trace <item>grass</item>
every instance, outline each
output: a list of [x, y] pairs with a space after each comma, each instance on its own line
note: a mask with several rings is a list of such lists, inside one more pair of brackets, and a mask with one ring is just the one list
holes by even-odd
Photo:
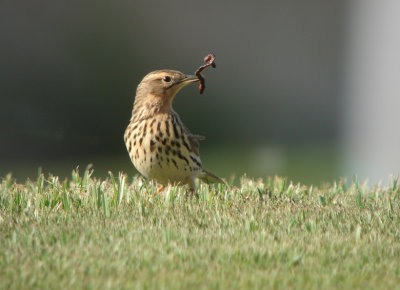
[[358, 288], [391, 289], [400, 288], [400, 185], [393, 179], [389, 186], [368, 188], [356, 180], [348, 186], [344, 181], [318, 187], [293, 184], [284, 178], [276, 177], [265, 180], [253, 180], [243, 177], [239, 185], [199, 186], [199, 198], [189, 199], [184, 188], [169, 187], [162, 193], [153, 197], [156, 185], [139, 177], [129, 178], [122, 174], [102, 180], [94, 178], [89, 169], [81, 175], [75, 170], [69, 180], [61, 180], [56, 176], [39, 174], [38, 179], [19, 184], [9, 174], [0, 181], [0, 289], [33, 289], [38, 288], [61, 289], [111, 289], [156, 288], [174, 289], [297, 288], [315, 289], [332, 288]]

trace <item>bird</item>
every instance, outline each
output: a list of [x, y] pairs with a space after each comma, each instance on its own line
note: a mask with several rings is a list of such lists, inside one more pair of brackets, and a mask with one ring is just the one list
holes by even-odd
[[147, 178], [156, 181], [160, 186], [159, 193], [169, 184], [174, 185], [188, 185], [192, 197], [195, 190], [195, 179], [198, 178], [208, 184], [225, 182], [220, 178], [202, 167], [199, 150], [199, 143], [205, 137], [192, 134], [180, 119], [178, 113], [174, 111], [172, 104], [175, 97], [182, 88], [199, 80], [196, 76], [188, 75], [176, 70], [158, 70], [148, 73], [137, 86], [131, 119], [124, 133], [124, 141], [132, 163], [141, 174]]

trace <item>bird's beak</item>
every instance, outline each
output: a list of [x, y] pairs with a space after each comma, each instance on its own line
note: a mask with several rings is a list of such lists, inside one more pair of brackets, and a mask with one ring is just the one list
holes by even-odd
[[179, 84], [181, 86], [185, 86], [191, 83], [199, 81], [199, 79], [195, 76], [191, 75], [187, 75], [186, 77], [182, 79], [178, 82], [175, 84]]
[[168, 88], [174, 88], [175, 94], [182, 88], [191, 83], [199, 81], [199, 80], [196, 76], [188, 75], [186, 77], [179, 80], [171, 84]]

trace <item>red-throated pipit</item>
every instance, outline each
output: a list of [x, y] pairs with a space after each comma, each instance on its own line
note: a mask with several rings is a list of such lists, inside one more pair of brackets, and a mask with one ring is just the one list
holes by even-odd
[[198, 77], [186, 75], [178, 71], [170, 70], [158, 70], [147, 74], [138, 86], [131, 119], [124, 135], [125, 143], [132, 162], [139, 172], [146, 177], [155, 180], [162, 185], [160, 192], [166, 184], [181, 185], [188, 185], [192, 194], [195, 186], [194, 180], [198, 177], [207, 183], [218, 183], [223, 182], [220, 178], [204, 169], [199, 156], [199, 142], [203, 137], [191, 134], [172, 107], [172, 102], [176, 94], [185, 86], [191, 83], [199, 81]]

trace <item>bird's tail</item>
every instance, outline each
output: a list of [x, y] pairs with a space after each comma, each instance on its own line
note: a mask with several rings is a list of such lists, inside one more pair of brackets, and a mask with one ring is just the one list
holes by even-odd
[[214, 174], [204, 169], [203, 168], [203, 173], [198, 176], [198, 178], [202, 180], [204, 182], [208, 184], [217, 183], [226, 183], [223, 180]]

